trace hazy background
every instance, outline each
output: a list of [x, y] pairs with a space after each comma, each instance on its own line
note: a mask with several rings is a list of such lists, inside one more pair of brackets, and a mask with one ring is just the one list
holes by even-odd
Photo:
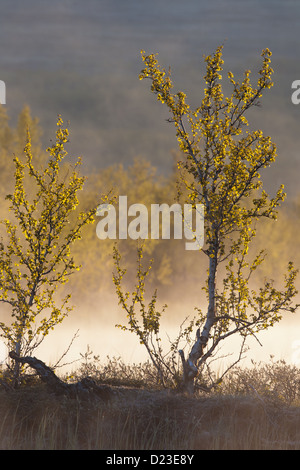
[[[37, 116], [44, 131], [43, 140], [46, 147], [54, 133], [57, 114], [61, 114], [65, 121], [70, 121], [71, 139], [69, 150], [75, 156], [82, 155], [84, 168], [88, 172], [119, 162], [129, 166], [135, 156], [143, 156], [152, 162], [161, 174], [168, 174], [173, 163], [171, 152], [177, 145], [172, 126], [166, 122], [167, 110], [150, 94], [148, 81], [138, 81], [138, 74], [142, 67], [140, 50], [159, 53], [160, 63], [166, 67], [171, 65], [175, 87], [187, 92], [191, 105], [197, 107], [202, 96], [204, 68], [203, 56], [211, 53], [224, 42], [225, 71], [231, 70], [240, 78], [245, 69], [250, 68], [254, 74], [260, 68], [260, 52], [267, 46], [273, 53], [272, 62], [275, 85], [264, 97], [261, 108], [256, 108], [253, 117], [256, 127], [271, 135], [278, 147], [278, 160], [266, 176], [266, 187], [270, 192], [283, 182], [290, 199], [297, 198], [300, 163], [299, 149], [300, 143], [299, 123], [300, 107], [291, 103], [291, 83], [300, 78], [300, 49], [299, 44], [300, 2], [296, 0], [250, 0], [243, 2], [236, 0], [150, 0], [0, 0], [0, 79], [5, 81], [7, 90], [6, 105], [12, 122], [16, 121], [18, 114], [26, 103], [30, 106], [33, 116]], [[128, 343], [126, 334], [113, 330], [114, 321], [104, 304], [98, 299], [97, 321], [93, 312], [86, 312], [86, 319], [79, 324], [82, 334], [77, 348], [82, 351], [88, 342], [100, 354], [124, 355], [125, 359], [139, 361], [142, 357], [141, 347], [133, 340]], [[282, 325], [280, 345], [273, 338], [267, 341], [268, 347], [279, 356], [291, 358], [293, 341], [300, 339], [299, 319], [291, 329]], [[68, 318], [65, 326], [58, 326], [54, 351], [72, 336], [78, 325]], [[116, 299], [109, 299], [113, 306]]]

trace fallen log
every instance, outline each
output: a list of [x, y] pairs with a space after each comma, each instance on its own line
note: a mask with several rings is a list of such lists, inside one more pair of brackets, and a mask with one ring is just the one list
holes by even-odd
[[96, 396], [104, 401], [110, 400], [114, 394], [114, 391], [108, 385], [97, 385], [93, 379], [89, 377], [84, 378], [76, 383], [67, 383], [63, 381], [55, 374], [53, 370], [42, 361], [34, 357], [29, 356], [19, 357], [13, 350], [9, 354], [10, 358], [21, 364], [27, 364], [36, 371], [41, 379], [47, 386], [49, 390], [57, 395], [65, 395], [71, 398], [91, 398], [92, 395]]

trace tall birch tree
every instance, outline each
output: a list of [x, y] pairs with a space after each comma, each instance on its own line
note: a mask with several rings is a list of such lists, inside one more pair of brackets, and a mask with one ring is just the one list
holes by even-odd
[[249, 257], [249, 247], [253, 243], [261, 218], [276, 220], [277, 210], [286, 197], [282, 184], [271, 198], [263, 188], [262, 172], [276, 161], [276, 144], [260, 130], [249, 130], [248, 116], [250, 109], [258, 105], [264, 91], [272, 87], [271, 52], [267, 49], [262, 50], [262, 64], [255, 84], [250, 83], [251, 71], [247, 69], [239, 82], [230, 71], [227, 75], [232, 89], [231, 96], [224, 96], [221, 83], [223, 69], [222, 46], [205, 58], [206, 67], [204, 93], [199, 106], [192, 110], [188, 104], [186, 94], [181, 91], [174, 93], [170, 70], [166, 71], [159, 65], [156, 54], [147, 55], [142, 51], [144, 67], [138, 78], [151, 80], [151, 90], [160, 102], [168, 108], [170, 115], [169, 121], [174, 125], [177, 139], [182, 156], [178, 166], [182, 182], [188, 194], [188, 202], [192, 204], [203, 203], [205, 215], [205, 246], [199, 256], [207, 256], [207, 281], [204, 287], [208, 307], [205, 312], [198, 309], [197, 327], [195, 340], [187, 357], [180, 351], [183, 368], [183, 385], [185, 390], [193, 392], [196, 377], [208, 358], [214, 353], [220, 342], [235, 334], [240, 335], [243, 346], [246, 338], [272, 326], [281, 319], [283, 312], [294, 312], [298, 306], [293, 303], [296, 293], [295, 282], [297, 271], [290, 261], [283, 282], [278, 288], [278, 283], [268, 279], [256, 290], [251, 284], [252, 276], [264, 260], [265, 254], [263, 248], [253, 257]]

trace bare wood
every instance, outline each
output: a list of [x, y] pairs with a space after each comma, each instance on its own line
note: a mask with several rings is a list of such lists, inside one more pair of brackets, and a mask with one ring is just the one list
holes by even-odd
[[183, 375], [182, 388], [188, 393], [192, 395], [194, 392], [194, 380], [198, 373], [198, 362], [203, 354], [203, 350], [207, 342], [206, 339], [201, 334], [201, 337], [199, 328], [196, 333], [196, 340], [186, 361], [183, 350], [179, 350], [179, 354], [181, 358], [183, 367]]
[[103, 385], [97, 385], [93, 379], [87, 377], [73, 384], [69, 384], [62, 381], [53, 371], [53, 370], [40, 360], [34, 357], [27, 356], [23, 357], [18, 356], [13, 350], [8, 355], [18, 363], [23, 364], [27, 364], [36, 371], [43, 382], [46, 383], [50, 391], [58, 395], [66, 395], [72, 398], [78, 397], [87, 398], [93, 395], [97, 396], [107, 402], [112, 396], [114, 392], [109, 386]]

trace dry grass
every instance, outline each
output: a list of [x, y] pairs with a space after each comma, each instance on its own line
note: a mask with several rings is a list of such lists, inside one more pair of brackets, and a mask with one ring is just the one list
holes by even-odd
[[[49, 394], [42, 384], [27, 385], [13, 392], [0, 391], [0, 449], [88, 449], [123, 450], [127, 449], [142, 450], [249, 449], [300, 449], [300, 439], [299, 370], [280, 361], [264, 365], [254, 364], [252, 369], [237, 369], [227, 378], [216, 392], [192, 398], [176, 394], [172, 391], [154, 389], [145, 386], [146, 379], [150, 377], [148, 368], [133, 366], [130, 375], [130, 368], [114, 359], [110, 365], [100, 368], [94, 364], [95, 377], [102, 372], [102, 381], [116, 383], [116, 371], [119, 377], [118, 394], [107, 405], [99, 400], [83, 401], [58, 397]], [[126, 372], [122, 377], [122, 369]], [[134, 380], [135, 388], [131, 387]], [[128, 375], [131, 380], [128, 385]]]

